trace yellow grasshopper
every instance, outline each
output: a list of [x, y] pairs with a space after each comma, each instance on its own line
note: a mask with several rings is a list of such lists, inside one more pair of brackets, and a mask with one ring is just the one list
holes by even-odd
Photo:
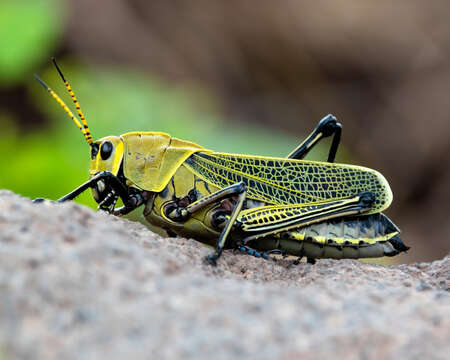
[[[237, 248], [248, 254], [265, 258], [274, 253], [298, 256], [297, 262], [304, 255], [311, 264], [318, 258], [356, 258], [392, 256], [408, 249], [399, 238], [399, 229], [382, 213], [392, 202], [392, 193], [386, 180], [380, 173], [365, 167], [334, 163], [342, 128], [334, 116], [328, 115], [320, 121], [314, 131], [293, 151], [285, 158], [243, 155], [214, 152], [192, 142], [181, 140], [160, 132], [132, 132], [117, 136], [110, 136], [94, 141], [75, 95], [54, 59], [55, 65], [77, 109], [79, 121], [54, 91], [35, 75], [37, 79], [63, 108], [80, 129], [91, 149], [90, 180], [57, 201], [69, 201], [90, 188], [99, 208], [122, 217], [139, 207], [150, 224], [166, 230], [168, 234], [191, 237], [216, 248], [206, 259], [215, 265], [224, 248]], [[301, 160], [321, 139], [334, 135], [327, 162]], [[119, 197], [125, 206], [115, 209]]]

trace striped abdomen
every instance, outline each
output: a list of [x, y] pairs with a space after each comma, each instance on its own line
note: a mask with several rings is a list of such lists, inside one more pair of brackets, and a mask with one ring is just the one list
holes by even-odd
[[304, 256], [311, 258], [363, 258], [389, 256], [394, 256], [408, 249], [399, 238], [399, 230], [386, 215], [381, 214], [333, 219], [273, 235], [269, 238], [262, 238], [249, 242], [249, 245], [257, 249], [263, 250], [278, 249], [286, 251], [289, 255]]

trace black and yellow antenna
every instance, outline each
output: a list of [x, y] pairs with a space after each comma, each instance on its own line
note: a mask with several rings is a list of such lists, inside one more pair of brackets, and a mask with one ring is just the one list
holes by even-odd
[[69, 93], [72, 98], [73, 102], [75, 106], [80, 119], [81, 119], [82, 124], [84, 129], [83, 133], [86, 138], [87, 142], [91, 145], [93, 142], [89, 127], [88, 126], [86, 120], [82, 111], [79, 103], [69, 83], [64, 76], [62, 72], [56, 62], [56, 58], [52, 57], [52, 60], [59, 74], [63, 81], [65, 86]]
[[77, 111], [81, 119], [81, 123], [74, 115], [68, 107], [56, 93], [43, 81], [35, 74], [34, 77], [51, 95], [59, 104], [69, 116], [78, 127], [83, 134], [88, 144], [92, 147], [93, 141], [88, 125], [82, 112], [78, 102], [69, 84], [58, 67], [54, 58], [52, 59], [59, 73], [63, 80], [65, 85], [69, 92], [72, 98], [77, 109]]
[[61, 99], [48, 85], [35, 74], [34, 75], [35, 79], [44, 87], [59, 104], [70, 117], [79, 128], [85, 137], [89, 145], [92, 145], [93, 141], [91, 136], [90, 135], [89, 130], [86, 131], [83, 126], [80, 122], [74, 115], [64, 102]]

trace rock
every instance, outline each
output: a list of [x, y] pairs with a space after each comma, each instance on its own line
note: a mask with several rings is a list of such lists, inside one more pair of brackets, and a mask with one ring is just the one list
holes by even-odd
[[74, 203], [57, 204], [46, 202], [38, 204], [7, 191], [0, 191], [0, 358], [51, 359], [131, 358], [136, 359], [160, 358], [225, 359], [235, 358], [282, 359], [312, 358], [323, 359], [447, 359], [450, 352], [450, 257], [431, 263], [385, 266], [364, 263], [353, 260], [322, 260], [313, 265], [304, 263], [294, 266], [288, 261], [266, 261], [226, 250], [217, 267], [204, 264], [202, 258], [212, 250], [195, 241], [179, 238], [163, 238], [151, 232], [143, 225], [94, 211]]

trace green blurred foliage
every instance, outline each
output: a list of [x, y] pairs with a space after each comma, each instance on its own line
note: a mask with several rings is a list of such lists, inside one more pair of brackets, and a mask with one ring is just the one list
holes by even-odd
[[0, 3], [0, 86], [4, 87], [16, 83], [24, 78], [51, 50], [55, 48], [58, 39], [62, 31], [62, 25], [65, 17], [63, 9], [64, 1], [60, 0], [2, 0]]

